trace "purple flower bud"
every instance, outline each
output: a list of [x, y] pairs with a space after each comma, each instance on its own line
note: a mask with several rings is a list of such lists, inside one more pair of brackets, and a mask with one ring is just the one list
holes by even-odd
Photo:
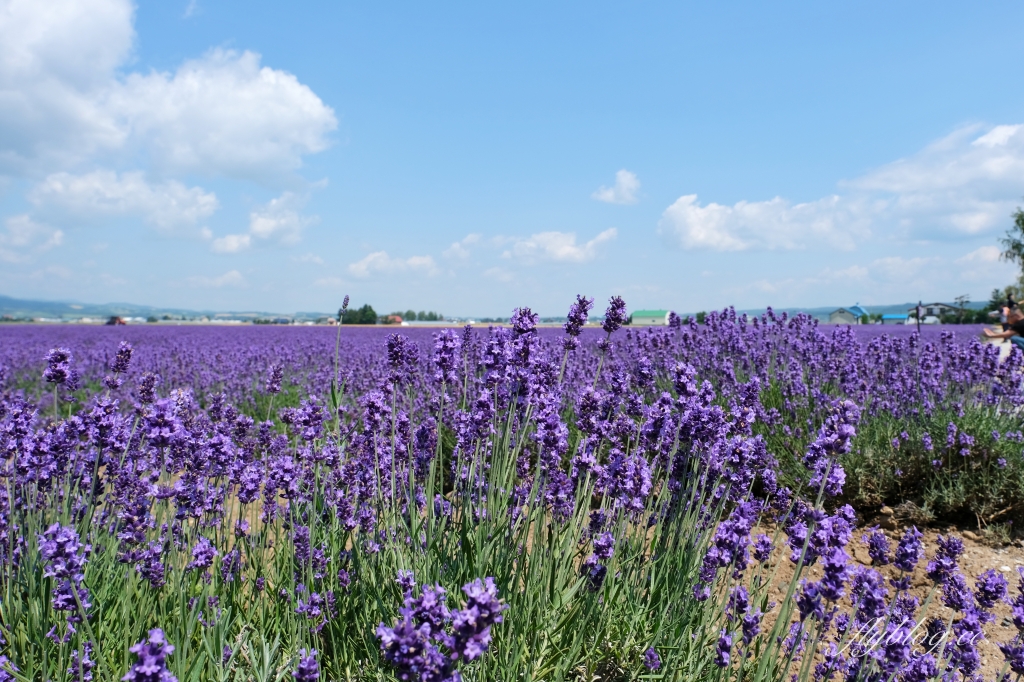
[[906, 530], [901, 538], [896, 550], [894, 564], [899, 570], [909, 573], [913, 571], [920, 560], [924, 553], [923, 546], [921, 542], [922, 534], [917, 528], [912, 526]]
[[605, 319], [602, 325], [603, 328], [609, 335], [620, 329], [626, 320], [626, 305], [621, 296], [613, 296], [610, 300], [607, 308], [605, 312]]
[[166, 657], [173, 653], [175, 647], [168, 643], [162, 630], [157, 628], [149, 631], [148, 639], [141, 641], [130, 648], [130, 652], [136, 654], [137, 660], [125, 676], [121, 678], [123, 682], [177, 682], [177, 678], [168, 670], [166, 663]]
[[868, 553], [872, 560], [872, 565], [879, 566], [883, 566], [890, 563], [889, 555], [890, 547], [888, 539], [877, 527], [872, 527], [867, 535], [862, 536], [862, 541], [868, 545]]
[[661, 659], [654, 647], [649, 647], [645, 653], [643, 662], [648, 671], [656, 671], [660, 669], [661, 665]]
[[296, 670], [291, 674], [297, 682], [315, 682], [319, 677], [319, 667], [316, 658], [318, 651], [301, 649], [299, 653], [299, 661]]

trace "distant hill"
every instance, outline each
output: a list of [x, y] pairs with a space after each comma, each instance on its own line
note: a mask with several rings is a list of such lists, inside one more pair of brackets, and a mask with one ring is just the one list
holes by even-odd
[[49, 301], [16, 299], [11, 297], [0, 295], [0, 317], [19, 319], [38, 319], [73, 320], [85, 318], [107, 318], [114, 316], [125, 318], [155, 318], [195, 319], [204, 318], [223, 320], [250, 320], [260, 318], [271, 318], [288, 317], [296, 319], [314, 319], [331, 314], [328, 313], [303, 312], [292, 315], [263, 311], [228, 311], [194, 310], [178, 308], [164, 308], [126, 303], [89, 304], [72, 301]]
[[[177, 308], [164, 308], [126, 303], [89, 304], [72, 301], [56, 301], [26, 300], [0, 295], [0, 318], [27, 319], [77, 320], [84, 318], [103, 319], [115, 316], [126, 318], [155, 318], [227, 320], [248, 320], [272, 318], [286, 318], [298, 320], [313, 320], [324, 317], [333, 317], [336, 312], [315, 312], [305, 311], [288, 314], [264, 311], [230, 311], [196, 310]], [[791, 315], [802, 312], [826, 321], [831, 312], [842, 306], [837, 305], [822, 307], [800, 307], [772, 308], [778, 314], [785, 312]], [[863, 305], [870, 313], [891, 314], [905, 313], [917, 303], [910, 302], [898, 304]], [[766, 308], [736, 310], [751, 316], [766, 313]], [[984, 302], [970, 302], [967, 307], [973, 309], [982, 309], [988, 304]], [[564, 322], [565, 317], [546, 317], [541, 321], [551, 323]], [[483, 320], [492, 319], [475, 316], [462, 316], [449, 321], [470, 319]], [[697, 311], [679, 312], [683, 318], [694, 315]], [[590, 317], [595, 320], [603, 319], [599, 313]]]

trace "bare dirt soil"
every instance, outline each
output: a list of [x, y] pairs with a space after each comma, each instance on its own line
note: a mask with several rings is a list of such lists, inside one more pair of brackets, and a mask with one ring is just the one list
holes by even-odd
[[[923, 605], [933, 589], [933, 583], [926, 576], [926, 567], [937, 549], [936, 537], [954, 535], [963, 539], [964, 553], [959, 562], [960, 569], [967, 579], [969, 586], [974, 590], [976, 578], [986, 571], [992, 569], [1002, 574], [1008, 582], [1008, 599], [1017, 596], [1020, 579], [1018, 571], [1024, 568], [1024, 547], [1017, 545], [995, 546], [984, 541], [972, 531], [953, 528], [944, 529], [920, 528], [926, 554], [912, 575], [912, 587], [910, 591]], [[976, 643], [982, 659], [982, 668], [979, 672], [986, 679], [995, 679], [1003, 669], [1004, 657], [997, 644], [1013, 640], [1017, 633], [1011, 619], [1011, 606], [1001, 601], [993, 610], [996, 619], [984, 627], [986, 639]], [[870, 525], [857, 529], [847, 550], [851, 555], [853, 565], [873, 566], [866, 545], [861, 539], [868, 531]], [[784, 556], [773, 581], [772, 596], [778, 601], [784, 600], [795, 566]], [[925, 614], [919, 609], [917, 618], [920, 622], [934, 616], [947, 621], [954, 613], [941, 603], [941, 589], [934, 594]], [[890, 529], [884, 531], [894, 550], [906, 526], [890, 523]], [[823, 576], [820, 564], [803, 569], [803, 577], [809, 580], [818, 580]], [[899, 571], [891, 565], [875, 567], [887, 579], [899, 577]], [[771, 628], [770, 614], [766, 617], [765, 628]], [[843, 605], [849, 608], [849, 589]], [[891, 596], [895, 591], [887, 584]], [[762, 530], [771, 534], [771, 529]]]

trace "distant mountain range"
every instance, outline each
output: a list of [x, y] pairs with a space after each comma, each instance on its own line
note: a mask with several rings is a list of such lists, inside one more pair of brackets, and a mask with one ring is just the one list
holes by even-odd
[[[158, 319], [176, 319], [222, 321], [234, 320], [247, 321], [262, 319], [287, 318], [301, 321], [333, 316], [335, 312], [298, 312], [291, 314], [263, 311], [222, 311], [164, 308], [124, 303], [90, 304], [71, 301], [46, 301], [17, 299], [0, 294], [0, 318], [27, 320], [46, 319], [69, 321], [86, 318], [105, 319], [114, 316], [125, 318]], [[841, 306], [828, 306], [809, 308], [772, 308], [778, 314], [785, 312], [791, 315], [802, 312], [827, 321], [829, 313]], [[863, 305], [870, 313], [891, 314], [905, 313], [917, 303], [909, 302], [900, 304], [876, 305]], [[767, 312], [765, 308], [740, 310], [736, 312], [751, 315], [759, 315]], [[970, 309], [980, 309], [988, 305], [983, 302], [968, 303]], [[558, 322], [565, 319], [544, 317], [544, 321]], [[694, 313], [680, 313], [685, 317]], [[476, 316], [464, 319], [481, 319]]]
[[[261, 311], [225, 311], [195, 310], [176, 308], [164, 308], [126, 303], [88, 304], [71, 301], [52, 301], [24, 300], [0, 295], [0, 317], [20, 319], [40, 319], [75, 320], [84, 318], [103, 319], [113, 316], [125, 318], [149, 318], [196, 319], [207, 318], [211, 320], [249, 320], [282, 317], [280, 313]], [[330, 315], [330, 313], [300, 312], [286, 317], [297, 319], [313, 319]]]

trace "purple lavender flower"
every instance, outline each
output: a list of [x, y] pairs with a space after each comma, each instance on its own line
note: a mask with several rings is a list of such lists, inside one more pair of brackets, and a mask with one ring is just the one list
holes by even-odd
[[603, 329], [609, 335], [620, 329], [626, 320], [626, 305], [621, 296], [613, 296], [610, 300], [607, 308], [605, 312], [605, 319], [602, 325]]
[[185, 570], [190, 571], [194, 570], [207, 571], [212, 564], [214, 559], [219, 553], [208, 539], [201, 536], [192, 551], [192, 561], [186, 566]]
[[83, 583], [85, 567], [91, 547], [81, 543], [78, 535], [73, 528], [54, 523], [39, 538], [39, 551], [45, 563], [44, 577], [54, 578], [56, 584], [51, 592], [52, 606], [54, 610], [67, 612], [68, 638], [75, 631], [74, 624], [81, 622], [84, 612], [90, 608], [89, 594]]
[[458, 379], [457, 369], [458, 353], [461, 346], [461, 340], [451, 329], [446, 329], [435, 335], [435, 351], [434, 360], [436, 367], [435, 380], [441, 383], [452, 385], [457, 383]]
[[654, 647], [651, 647], [646, 650], [643, 663], [647, 670], [654, 672], [660, 669], [661, 665], [661, 659]]
[[578, 338], [587, 321], [589, 312], [592, 308], [594, 302], [593, 298], [587, 298], [581, 295], [577, 295], [577, 300], [570, 308], [566, 322], [563, 327], [567, 336], [562, 340], [563, 346], [565, 350], [575, 350], [580, 347]]
[[137, 389], [140, 402], [144, 404], [150, 404], [155, 402], [156, 398], [155, 390], [160, 381], [159, 375], [151, 372], [145, 372], [139, 381]]
[[514, 309], [510, 322], [515, 336], [535, 333], [539, 316], [527, 307]]
[[299, 661], [296, 670], [291, 674], [297, 682], [315, 682], [319, 677], [319, 666], [316, 659], [317, 653], [316, 649], [309, 650], [301, 649], [299, 653]]
[[855, 428], [860, 418], [860, 410], [852, 401], [844, 400], [836, 403], [819, 431], [817, 438], [809, 447], [803, 459], [804, 464], [813, 474], [809, 482], [811, 489], [816, 491], [822, 488], [828, 496], [840, 495], [845, 479], [845, 473], [837, 458], [849, 452], [852, 446], [852, 441], [856, 432]]
[[768, 535], [762, 534], [756, 538], [753, 547], [753, 555], [756, 560], [761, 563], [767, 563], [770, 559], [773, 548], [773, 544], [771, 539]]
[[43, 376], [46, 382], [58, 385], [65, 384], [71, 377], [71, 363], [73, 359], [71, 351], [65, 348], [58, 347], [50, 350], [45, 357], [47, 364], [47, 368], [43, 371]]
[[957, 572], [946, 577], [943, 583], [943, 603], [948, 607], [956, 611], [964, 612], [972, 605], [972, 597], [971, 592], [964, 577], [961, 573]]
[[895, 555], [894, 565], [900, 570], [904, 572], [909, 573], [913, 571], [923, 555], [924, 551], [921, 541], [923, 534], [916, 527], [912, 526], [905, 531], [898, 544]]
[[122, 374], [127, 372], [133, 355], [133, 347], [128, 341], [122, 341], [114, 358], [110, 365], [110, 370], [116, 374]]
[[958, 569], [957, 559], [963, 552], [963, 544], [961, 540], [953, 536], [944, 537], [939, 535], [936, 541], [939, 547], [933, 560], [927, 564], [927, 577], [937, 583], [944, 583], [948, 577]]
[[1005, 660], [1011, 670], [1019, 676], [1024, 674], [1024, 643], [1020, 643], [1018, 639], [1011, 642], [998, 644], [999, 649], [1002, 651]]
[[890, 547], [888, 539], [877, 527], [872, 527], [869, 534], [863, 536], [862, 539], [868, 546], [868, 553], [872, 560], [872, 564], [876, 566], [884, 566], [891, 562], [889, 557]]
[[490, 630], [493, 625], [503, 621], [502, 612], [509, 607], [500, 602], [497, 595], [497, 589], [493, 577], [488, 577], [483, 581], [477, 579], [461, 588], [468, 599], [463, 609], [452, 612], [453, 641], [451, 646], [453, 654], [469, 661], [475, 660], [485, 653], [491, 640]]
[[1002, 600], [1006, 596], [1008, 584], [1006, 578], [994, 570], [990, 569], [979, 576], [976, 582], [975, 599], [978, 605], [984, 609], [992, 609], [998, 601]]
[[277, 394], [282, 390], [283, 372], [283, 367], [279, 364], [273, 364], [270, 369], [270, 373], [266, 381], [265, 388], [266, 392], [272, 394]]
[[730, 663], [730, 652], [732, 644], [732, 638], [726, 629], [722, 629], [718, 641], [716, 648], [716, 653], [715, 664], [721, 667], [728, 667]]
[[395, 581], [402, 589], [404, 595], [411, 595], [416, 585], [413, 571], [409, 570], [399, 570]]
[[167, 669], [166, 658], [174, 652], [174, 647], [168, 643], [162, 630], [158, 628], [149, 631], [148, 639], [141, 641], [130, 648], [130, 652], [136, 654], [137, 660], [125, 676], [121, 678], [123, 682], [177, 682], [177, 678]]
[[[93, 645], [91, 641], [85, 641], [82, 646], [81, 656], [77, 648], [73, 649], [70, 656], [70, 663], [67, 672], [73, 682], [90, 682], [94, 679], [92, 672], [96, 665], [96, 662], [90, 658], [93, 651]], [[1, 671], [0, 675], [4, 675]]]
[[613, 554], [615, 541], [613, 535], [607, 531], [594, 538], [593, 543], [594, 553], [598, 559], [605, 560], [609, 559]]

